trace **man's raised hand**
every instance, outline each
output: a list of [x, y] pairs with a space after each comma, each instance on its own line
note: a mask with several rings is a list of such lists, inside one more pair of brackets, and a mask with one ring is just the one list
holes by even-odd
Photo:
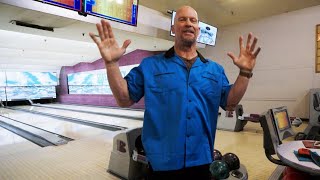
[[126, 49], [132, 41], [128, 40], [124, 41], [124, 42], [121, 48], [119, 46], [115, 39], [114, 35], [112, 31], [112, 28], [108, 22], [104, 20], [101, 20], [101, 25], [100, 23], [96, 24], [100, 39], [93, 33], [89, 33], [90, 36], [97, 45], [99, 49], [100, 53], [106, 64], [106, 65], [109, 64], [116, 63], [120, 58], [126, 51]]
[[236, 57], [233, 53], [229, 52], [228, 51], [228, 56], [232, 59], [234, 64], [239, 67], [240, 70], [250, 71], [251, 72], [255, 66], [256, 58], [258, 55], [261, 49], [259, 46], [257, 49], [255, 48], [258, 40], [255, 36], [253, 39], [253, 41], [251, 44], [251, 40], [253, 36], [252, 33], [249, 33], [247, 41], [246, 47], [244, 47], [243, 42], [243, 37], [241, 36], [240, 35], [239, 40], [240, 52], [238, 57]]

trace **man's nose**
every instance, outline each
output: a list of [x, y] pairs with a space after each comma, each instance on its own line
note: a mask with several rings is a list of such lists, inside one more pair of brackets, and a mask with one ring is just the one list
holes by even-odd
[[186, 23], [185, 25], [189, 27], [192, 26], [193, 22], [192, 24], [191, 19], [187, 18]]

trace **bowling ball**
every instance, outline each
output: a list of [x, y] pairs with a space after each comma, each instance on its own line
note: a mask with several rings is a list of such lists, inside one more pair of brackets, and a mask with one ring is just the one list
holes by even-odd
[[232, 170], [239, 169], [240, 167], [240, 161], [238, 157], [233, 153], [226, 153], [226, 154], [222, 156], [222, 160], [226, 162], [230, 170]]
[[215, 160], [217, 161], [213, 161], [210, 165], [210, 168], [209, 169], [211, 174], [214, 179], [225, 179], [229, 177], [229, 168], [225, 161], [219, 160]]
[[214, 160], [222, 160], [222, 155], [220, 151], [216, 149], [214, 149], [213, 154]]

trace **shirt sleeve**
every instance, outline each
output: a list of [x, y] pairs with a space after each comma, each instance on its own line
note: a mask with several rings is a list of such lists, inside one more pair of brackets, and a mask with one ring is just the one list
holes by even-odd
[[224, 70], [222, 70], [222, 75], [221, 73], [222, 79], [222, 89], [220, 103], [220, 107], [225, 110], [226, 104], [227, 106], [227, 101], [230, 90], [232, 86], [232, 84], [229, 84], [228, 78], [226, 76], [224, 72]]
[[144, 78], [142, 68], [142, 63], [137, 67], [133, 68], [124, 78], [127, 82], [128, 89], [130, 98], [136, 103], [144, 96]]

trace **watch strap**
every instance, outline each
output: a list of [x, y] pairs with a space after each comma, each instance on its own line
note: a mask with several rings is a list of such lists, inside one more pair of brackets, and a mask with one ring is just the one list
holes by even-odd
[[244, 70], [240, 70], [239, 75], [242, 76], [249, 78], [251, 78], [253, 75], [254, 74], [250, 71]]

